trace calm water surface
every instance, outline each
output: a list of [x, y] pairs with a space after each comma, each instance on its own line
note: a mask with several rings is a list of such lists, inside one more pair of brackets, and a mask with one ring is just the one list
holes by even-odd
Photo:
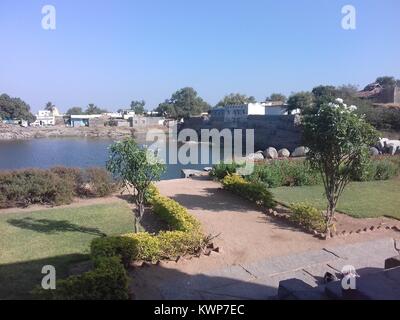
[[[0, 142], [0, 170], [28, 168], [47, 168], [59, 165], [71, 167], [83, 167], [100, 166], [104, 167], [108, 157], [108, 151], [107, 149], [113, 140], [86, 138], [47, 138], [43, 139], [35, 139], [23, 141], [12, 141]], [[210, 164], [195, 164], [183, 165], [179, 164], [175, 165], [167, 164], [167, 170], [161, 179], [168, 179], [181, 178], [181, 168], [192, 169], [202, 169]]]

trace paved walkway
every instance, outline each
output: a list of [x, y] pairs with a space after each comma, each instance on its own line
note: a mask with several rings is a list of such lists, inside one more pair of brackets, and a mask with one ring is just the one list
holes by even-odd
[[132, 272], [133, 279], [132, 290], [137, 299], [264, 299], [276, 297], [279, 281], [284, 279], [298, 278], [313, 286], [317, 286], [326, 271], [339, 272], [345, 264], [353, 264], [360, 273], [371, 272], [382, 269], [385, 259], [396, 254], [393, 245], [393, 238], [400, 236], [397, 232], [385, 230], [342, 238], [336, 238], [326, 241], [318, 239], [264, 214], [260, 209], [232, 194], [221, 189], [219, 184], [208, 180], [196, 179], [180, 179], [171, 181], [163, 181], [158, 184], [161, 193], [175, 199], [190, 210], [202, 223], [205, 234], [219, 235], [215, 240], [215, 245], [221, 247], [221, 252], [199, 258], [183, 259], [178, 262], [163, 262], [158, 266], [137, 269]]

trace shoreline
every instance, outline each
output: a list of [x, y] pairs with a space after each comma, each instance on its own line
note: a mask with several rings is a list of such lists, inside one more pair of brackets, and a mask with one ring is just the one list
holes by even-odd
[[71, 138], [75, 137], [96, 138], [103, 138], [116, 139], [128, 137], [133, 137], [137, 138], [137, 136], [145, 133], [150, 127], [143, 128], [111, 127], [79, 127], [77, 128], [61, 126], [43, 127], [28, 127], [26, 128], [14, 125], [8, 125], [0, 124], [0, 141], [12, 141], [27, 140], [45, 138]]

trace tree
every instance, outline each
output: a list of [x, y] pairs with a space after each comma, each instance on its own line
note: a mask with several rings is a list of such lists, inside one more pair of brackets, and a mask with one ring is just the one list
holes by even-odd
[[303, 112], [312, 108], [314, 103], [314, 95], [310, 92], [297, 92], [299, 93], [292, 94], [289, 98], [287, 102], [287, 110], [289, 113], [294, 110], [298, 109], [302, 112]]
[[83, 115], [84, 113], [84, 112], [81, 107], [73, 107], [69, 109], [68, 109], [66, 113], [68, 115]]
[[102, 109], [91, 103], [91, 104], [88, 105], [85, 111], [85, 112], [87, 115], [94, 114], [98, 114], [107, 113], [108, 111], [104, 109]]
[[314, 113], [305, 115], [302, 122], [303, 126], [303, 137], [305, 145], [310, 149], [307, 155], [308, 160], [314, 168], [320, 171], [324, 185], [325, 193], [328, 202], [325, 216], [326, 228], [326, 233], [329, 238], [338, 200], [351, 177], [362, 170], [368, 161], [369, 157], [369, 146], [375, 143], [377, 139], [377, 134], [374, 128], [361, 117], [355, 113], [356, 107], [352, 106], [348, 107], [344, 104], [342, 99], [338, 99], [334, 102], [327, 103], [325, 102], [319, 104]]
[[282, 101], [280, 102], [285, 103], [287, 99], [286, 96], [280, 93], [273, 93], [265, 100], [270, 101]]
[[45, 106], [45, 110], [49, 111], [53, 111], [53, 108], [56, 106], [51, 102], [47, 102]]
[[317, 102], [328, 102], [332, 101], [338, 96], [337, 89], [333, 86], [327, 86], [321, 85], [312, 89], [312, 92]]
[[136, 114], [141, 115], [145, 113], [145, 109], [144, 108], [145, 104], [146, 104], [144, 100], [137, 101], [135, 100], [133, 101], [132, 101], [130, 106], [131, 108], [135, 113]]
[[232, 93], [228, 95], [226, 95], [221, 101], [220, 100], [216, 106], [217, 107], [229, 105], [241, 105], [251, 103], [256, 103], [256, 101], [255, 97], [251, 96], [247, 96], [242, 94], [236, 93]]
[[30, 111], [30, 106], [25, 102], [19, 98], [13, 98], [6, 94], [0, 94], [0, 119], [21, 120], [25, 120], [31, 122], [35, 121], [35, 117]]
[[396, 86], [397, 81], [396, 80], [394, 77], [388, 76], [381, 76], [383, 77], [378, 77], [376, 80], [376, 82], [380, 84], [382, 87], [387, 88], [393, 87]]
[[357, 85], [349, 84], [345, 85], [342, 85], [336, 88], [336, 89], [338, 96], [339, 97], [343, 99], [350, 98], [354, 98], [359, 90]]
[[158, 106], [155, 111], [173, 118], [184, 118], [192, 116], [200, 115], [201, 113], [206, 112], [210, 109], [210, 105], [201, 98], [193, 88], [189, 87], [185, 87], [177, 91], [173, 94], [170, 99], [166, 100]]
[[150, 186], [153, 181], [158, 181], [161, 175], [165, 170], [165, 165], [159, 162], [155, 157], [152, 152], [144, 148], [140, 148], [132, 138], [129, 138], [111, 145], [109, 151], [110, 156], [107, 162], [107, 168], [115, 177], [119, 178], [124, 185], [129, 190], [133, 190], [133, 195], [137, 208], [135, 223], [135, 232], [139, 231], [139, 225], [144, 213], [144, 208], [145, 196], [148, 191]]

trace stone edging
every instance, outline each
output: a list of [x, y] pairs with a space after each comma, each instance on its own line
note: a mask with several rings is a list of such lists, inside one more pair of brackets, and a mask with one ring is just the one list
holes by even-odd
[[[351, 230], [345, 230], [338, 232], [331, 233], [331, 238], [336, 237], [343, 237], [348, 236], [354, 234], [359, 234], [381, 230], [385, 229], [386, 230], [392, 230], [400, 232], [400, 225], [386, 225], [381, 224], [377, 225], [371, 225], [370, 227], [366, 227], [361, 229]], [[285, 213], [279, 213], [275, 210], [269, 208], [268, 213], [271, 216], [291, 222], [289, 220], [290, 215]], [[312, 234], [316, 237], [322, 239], [326, 239], [326, 234], [319, 232], [316, 230], [311, 230], [307, 229], [300, 225], [295, 225], [304, 231], [308, 233]], [[286, 208], [287, 207], [280, 203], [278, 204]]]

